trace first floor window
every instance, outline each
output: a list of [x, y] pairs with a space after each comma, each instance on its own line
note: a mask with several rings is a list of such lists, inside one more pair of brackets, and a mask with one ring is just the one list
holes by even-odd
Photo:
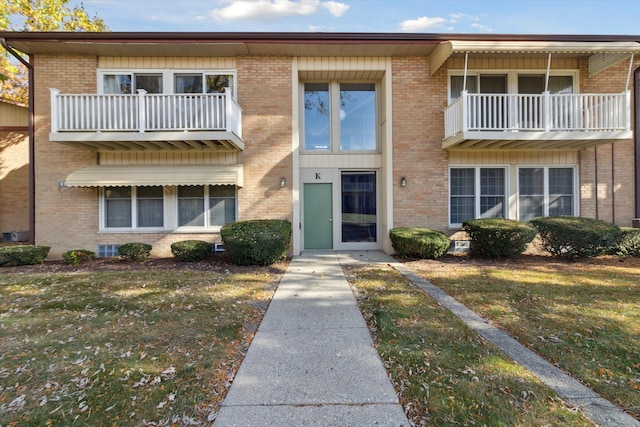
[[215, 229], [236, 220], [237, 210], [237, 190], [235, 185], [201, 185], [197, 186], [183, 186], [171, 187], [167, 190], [161, 186], [103, 187], [101, 202], [101, 222], [105, 230], [131, 230], [144, 229], [149, 230], [185, 228], [192, 228]]
[[178, 227], [219, 227], [236, 220], [236, 190], [234, 186], [230, 185], [222, 185], [218, 186], [211, 185], [207, 186], [178, 186]]
[[505, 168], [463, 167], [450, 169], [450, 224], [459, 225], [467, 220], [477, 218], [504, 218], [506, 214], [506, 179]]
[[575, 169], [571, 167], [538, 167], [534, 168], [518, 168], [518, 195], [519, 217], [520, 221], [526, 221], [539, 216], [550, 216], [575, 215]]
[[109, 187], [105, 189], [105, 228], [132, 228], [132, 188], [126, 187]]
[[164, 205], [163, 188], [160, 186], [152, 186], [148, 187], [104, 187], [104, 224], [105, 228], [161, 228], [164, 226]]

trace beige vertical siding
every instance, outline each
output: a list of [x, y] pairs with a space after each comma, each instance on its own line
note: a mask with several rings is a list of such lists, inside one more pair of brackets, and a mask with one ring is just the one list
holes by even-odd
[[234, 69], [236, 66], [235, 58], [231, 58], [225, 57], [221, 58], [215, 57], [100, 57], [98, 60], [98, 68], [106, 68], [127, 70], [130, 69], [194, 69], [208, 70], [223, 69]]

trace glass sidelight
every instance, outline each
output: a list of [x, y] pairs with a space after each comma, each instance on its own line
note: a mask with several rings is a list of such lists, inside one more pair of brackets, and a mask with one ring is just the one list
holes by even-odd
[[376, 173], [371, 171], [369, 172], [342, 172], [341, 179], [341, 188], [342, 192], [341, 197], [342, 204], [341, 211], [342, 243], [365, 242], [377, 242], [377, 213], [376, 190]]

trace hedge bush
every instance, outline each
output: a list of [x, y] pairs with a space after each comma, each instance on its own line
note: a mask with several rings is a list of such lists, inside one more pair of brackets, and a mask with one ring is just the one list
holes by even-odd
[[401, 257], [407, 257], [437, 259], [446, 253], [451, 243], [450, 239], [444, 234], [438, 231], [426, 228], [414, 228], [405, 227], [401, 228], [395, 228], [390, 231], [389, 235], [394, 249], [397, 255]]
[[81, 249], [75, 249], [67, 251], [63, 254], [63, 258], [66, 264], [71, 265], [75, 265], [92, 260], [96, 258], [95, 252], [87, 250]]
[[640, 256], [640, 228], [621, 227], [618, 237], [611, 251], [613, 254], [624, 257], [629, 256]]
[[537, 233], [535, 228], [529, 224], [514, 220], [499, 218], [484, 218], [464, 221], [463, 228], [471, 239], [470, 248], [470, 254], [483, 258], [512, 258], [523, 253], [526, 249], [528, 244], [534, 239]]
[[141, 262], [147, 259], [150, 255], [150, 251], [152, 250], [152, 246], [148, 244], [135, 242], [119, 245], [118, 252], [119, 256], [130, 261]]
[[289, 248], [291, 233], [291, 223], [286, 220], [249, 220], [230, 223], [222, 227], [220, 233], [228, 256], [231, 263], [239, 265], [270, 265], [286, 257]]
[[576, 259], [600, 255], [610, 249], [614, 244], [620, 232], [619, 226], [605, 221], [581, 217], [559, 216], [561, 217], [539, 217], [531, 219], [531, 223], [536, 227], [540, 236], [543, 248], [554, 255], [569, 259]]
[[205, 241], [199, 240], [188, 240], [171, 243], [171, 251], [175, 258], [183, 262], [195, 262], [204, 260], [209, 252], [211, 251], [211, 244]]
[[0, 247], [0, 266], [10, 266], [31, 265], [41, 263], [48, 255], [50, 248], [49, 246], [31, 245], [14, 245], [12, 246]]

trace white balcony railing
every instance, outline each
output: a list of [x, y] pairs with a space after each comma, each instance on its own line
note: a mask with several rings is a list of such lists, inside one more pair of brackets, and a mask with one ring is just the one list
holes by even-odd
[[572, 131], [593, 132], [630, 131], [630, 91], [617, 94], [556, 94], [544, 93], [539, 95], [493, 94], [472, 94], [464, 91], [460, 97], [445, 109], [445, 139], [462, 132], [475, 131], [491, 131], [560, 132]]
[[232, 132], [241, 138], [242, 126], [242, 109], [228, 93], [204, 94], [148, 94], [143, 90], [138, 90], [138, 95], [60, 94], [58, 89], [51, 89], [51, 133], [66, 132], [148, 132], [171, 131], [221, 131]]

